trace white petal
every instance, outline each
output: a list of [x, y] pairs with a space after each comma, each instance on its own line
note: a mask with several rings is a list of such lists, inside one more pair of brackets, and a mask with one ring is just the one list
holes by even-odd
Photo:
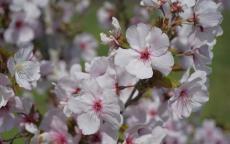
[[163, 139], [166, 135], [166, 131], [162, 128], [159, 126], [157, 126], [157, 127], [153, 129], [152, 134], [150, 134], [144, 135], [139, 138], [135, 140], [136, 144], [161, 144], [161, 143]]
[[119, 48], [116, 52], [116, 54], [114, 60], [115, 65], [117, 65], [121, 67], [123, 67], [127, 66], [130, 61], [135, 58], [138, 57], [138, 53], [131, 49], [125, 49]]
[[207, 92], [203, 91], [198, 91], [193, 95], [192, 100], [193, 109], [194, 107], [195, 109], [200, 107], [203, 103], [206, 103], [209, 99]]
[[102, 93], [103, 92], [100, 86], [96, 80], [97, 79], [86, 79], [88, 80], [84, 80], [82, 83], [82, 87], [84, 90], [85, 91], [90, 93], [92, 97], [93, 96], [100, 96]]
[[114, 40], [109, 37], [104, 33], [100, 33], [100, 37], [103, 44], [108, 44], [112, 42]]
[[135, 59], [133, 60], [128, 64], [126, 68], [127, 72], [128, 72], [133, 75], [140, 79], [144, 79], [151, 78], [153, 74], [153, 69], [152, 71], [151, 63], [145, 62], [147, 63], [145, 63], [138, 59]]
[[15, 39], [13, 36], [14, 34], [14, 30], [11, 28], [9, 28], [5, 30], [4, 34], [4, 38], [6, 42], [10, 43], [14, 43]]
[[34, 3], [30, 2], [26, 2], [24, 5], [24, 9], [26, 14], [29, 19], [31, 18], [35, 18], [35, 19], [39, 17], [41, 15], [41, 11], [40, 10]]
[[194, 0], [184, 0], [183, 3], [184, 3], [189, 7], [190, 7], [194, 6], [196, 1]]
[[146, 39], [147, 43], [149, 44], [151, 48], [150, 48], [153, 55], [156, 56], [160, 56], [164, 54], [167, 50], [169, 46], [169, 40], [168, 36], [164, 33], [158, 28], [156, 27], [152, 29], [148, 35]]
[[188, 80], [189, 82], [190, 80], [190, 82], [199, 80], [201, 83], [201, 84], [205, 84], [205, 83], [207, 80], [207, 73], [204, 71], [200, 71], [198, 70], [193, 73], [191, 75]]
[[157, 7], [158, 6], [157, 3], [152, 0], [142, 0], [140, 3], [140, 5], [145, 6], [152, 6]]
[[114, 78], [111, 76], [106, 74], [97, 78], [97, 81], [102, 88], [111, 89], [111, 90], [115, 89], [115, 86], [116, 82], [115, 78]]
[[[152, 142], [154, 141], [151, 134], [147, 134], [140, 137], [135, 140], [135, 144], [150, 144], [150, 143], [153, 144]], [[156, 144], [154, 143], [154, 144]]]
[[70, 73], [73, 74], [76, 72], [81, 72], [82, 70], [81, 65], [79, 64], [75, 64], [71, 66]]
[[17, 73], [15, 74], [15, 78], [17, 82], [17, 83], [19, 86], [24, 88], [28, 90], [31, 90], [32, 89], [31, 85], [27, 80], [23, 79], [21, 79], [19, 75]]
[[26, 61], [17, 65], [16, 66], [16, 74], [17, 74], [19, 79], [23, 79], [27, 81], [34, 81], [39, 79], [40, 77], [40, 64], [37, 62], [30, 61]]
[[21, 28], [21, 29], [18, 34], [19, 34], [18, 37], [17, 44], [26, 43], [27, 43], [33, 40], [34, 36], [34, 31], [29, 27], [25, 27]]
[[4, 99], [4, 98], [1, 94], [0, 99], [0, 108], [6, 106], [6, 105], [8, 101]]
[[87, 73], [82, 72], [82, 69], [80, 65], [78, 64], [76, 64], [72, 66], [70, 70], [70, 74], [75, 80], [79, 80], [88, 79], [90, 75]]
[[77, 122], [79, 126], [79, 128], [83, 131], [81, 132], [85, 135], [90, 135], [95, 133], [99, 130], [100, 126], [100, 120], [97, 115], [96, 115], [92, 113], [84, 113], [80, 115], [77, 118]]
[[117, 19], [118, 18], [112, 17], [112, 24], [116, 30], [119, 30], [117, 31], [121, 30], [120, 24], [119, 23]]
[[[171, 107], [170, 111], [172, 111], [173, 118], [176, 120], [180, 119], [185, 117], [185, 118], [189, 117], [192, 111], [192, 103], [190, 101], [186, 101], [186, 102], [181, 99], [182, 98], [176, 98], [174, 102], [170, 102], [170, 109]], [[173, 97], [172, 98], [173, 100]]]
[[14, 56], [15, 62], [18, 63], [19, 63], [29, 60], [33, 57], [33, 45], [29, 43], [27, 44], [23, 44], [21, 47]]
[[38, 131], [38, 129], [36, 125], [32, 123], [26, 123], [25, 125], [25, 129], [29, 132], [33, 134], [36, 134]]
[[155, 141], [151, 144], [160, 144], [162, 140], [163, 140], [166, 135], [166, 130], [159, 126], [158, 126], [154, 128], [152, 132], [152, 136], [154, 140]]
[[86, 95], [82, 95], [84, 96], [80, 96], [75, 98], [71, 98], [69, 99], [67, 104], [69, 109], [73, 112], [77, 114], [79, 114], [83, 112], [87, 112], [90, 111], [91, 108], [90, 103], [91, 103], [90, 98]]
[[122, 124], [122, 120], [123, 120], [121, 115], [119, 114], [113, 113], [109, 113], [111, 114], [103, 114], [102, 116], [103, 120], [104, 120], [110, 124], [112, 128], [118, 130]]
[[145, 40], [151, 28], [150, 26], [142, 23], [141, 23], [136, 26], [134, 25], [128, 28], [126, 33], [126, 37], [131, 47], [131, 48], [138, 49], [136, 50], [141, 49], [147, 48], [146, 47], [146, 42]]
[[219, 12], [213, 11], [207, 11], [203, 13], [202, 14], [201, 16], [200, 14], [199, 21], [203, 27], [213, 27], [219, 25], [222, 20], [222, 16]]
[[170, 73], [174, 64], [174, 59], [171, 53], [172, 52], [167, 52], [167, 53], [159, 57], [153, 57], [151, 61], [152, 61], [153, 70], [154, 69], [155, 69], [161, 72], [162, 74], [167, 75]]
[[12, 57], [8, 59], [7, 63], [7, 67], [12, 77], [15, 73], [15, 63], [13, 57]]
[[90, 71], [89, 72], [91, 76], [96, 77], [104, 75], [107, 70], [109, 62], [107, 58], [105, 57], [100, 57], [93, 59], [91, 63], [92, 63], [90, 67]]
[[199, 1], [197, 5], [197, 13], [200, 24], [204, 27], [213, 27], [219, 25], [222, 20], [222, 16], [220, 12], [218, 11], [218, 7], [216, 3], [213, 1]]
[[183, 74], [181, 80], [180, 78], [180, 83], [183, 83], [187, 81], [190, 75], [190, 72], [191, 68], [189, 68], [185, 71], [187, 72], [183, 72], [185, 73]]

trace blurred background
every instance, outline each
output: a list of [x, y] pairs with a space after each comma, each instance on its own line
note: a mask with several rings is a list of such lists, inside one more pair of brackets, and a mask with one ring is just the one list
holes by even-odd
[[[210, 77], [210, 89], [209, 87], [210, 95], [210, 100], [205, 105], [202, 109], [201, 116], [199, 119], [201, 121], [205, 119], [214, 119], [219, 127], [221, 127], [230, 132], [230, 0], [223, 0], [223, 14], [224, 20], [223, 18], [222, 26], [224, 34], [217, 39], [217, 43], [214, 49], [214, 57], [212, 65], [212, 73]], [[98, 52], [100, 56], [107, 54], [108, 48], [104, 45], [100, 43], [100, 33], [109, 31], [102, 28], [98, 22], [97, 15], [98, 9], [102, 7], [105, 0], [92, 0], [90, 5], [88, 9], [84, 11], [84, 13], [80, 15], [73, 15], [71, 22], [71, 25], [69, 25], [69, 37], [73, 37], [78, 31], [82, 31], [87, 32], [93, 34], [99, 43], [99, 47]], [[135, 4], [136, 6], [140, 0], [125, 0], [126, 7], [121, 7], [117, 9], [123, 12], [120, 13], [126, 13], [126, 16], [129, 17], [134, 13], [133, 9]], [[46, 107], [43, 103], [46, 103], [47, 99], [46, 95], [42, 95], [35, 93], [35, 101], [37, 102], [38, 106], [41, 111], [45, 111]], [[40, 40], [44, 40], [48, 45], [48, 47], [55, 47], [52, 42], [52, 36], [42, 37], [41, 36]], [[118, 6], [119, 0], [107, 0]], [[44, 47], [47, 47], [37, 43], [39, 47], [43, 47], [44, 53], [47, 53], [47, 51]], [[123, 28], [125, 25], [125, 21], [122, 24]], [[122, 19], [121, 15], [120, 18], [118, 19]], [[57, 13], [59, 12], [57, 9]], [[59, 38], [62, 39], [62, 37]]]

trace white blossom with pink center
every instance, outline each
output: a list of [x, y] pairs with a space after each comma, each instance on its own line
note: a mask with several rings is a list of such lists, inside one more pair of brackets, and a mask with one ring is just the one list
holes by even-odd
[[208, 95], [207, 88], [205, 84], [206, 82], [206, 73], [202, 71], [196, 71], [188, 78], [183, 80], [179, 88], [175, 89], [174, 96], [170, 98], [169, 103], [169, 111], [171, 112], [173, 119], [177, 120], [180, 119], [189, 117], [192, 111], [196, 110], [197, 108], [201, 107], [201, 105], [209, 100]]
[[148, 25], [141, 23], [140, 24], [129, 27], [126, 33], [126, 37], [131, 47], [131, 49], [125, 49], [119, 48], [116, 53], [115, 58], [115, 64], [125, 68], [129, 73], [135, 76], [140, 79], [145, 79], [150, 78], [154, 75], [153, 73], [153, 69], [156, 70], [160, 71], [163, 75], [168, 75], [172, 69], [172, 67], [174, 64], [174, 60], [172, 54], [168, 50], [169, 45], [169, 41], [168, 36], [159, 29], [159, 28]]
[[86, 80], [83, 82], [83, 86], [85, 93], [75, 98], [70, 99], [68, 104], [70, 109], [72, 112], [77, 114], [77, 122], [84, 135], [88, 135], [96, 133], [99, 129], [102, 122], [106, 122], [110, 124], [114, 129], [118, 129], [122, 123], [122, 118], [120, 114], [120, 108], [117, 97], [111, 91], [107, 90], [103, 90], [94, 79], [89, 79], [91, 80]]
[[31, 90], [33, 86], [37, 86], [36, 85], [37, 80], [40, 78], [40, 65], [38, 61], [34, 60], [33, 59], [33, 45], [27, 45], [17, 51], [13, 57], [10, 57], [7, 63], [7, 66], [10, 72], [11, 76], [14, 76], [18, 85], [26, 89]]

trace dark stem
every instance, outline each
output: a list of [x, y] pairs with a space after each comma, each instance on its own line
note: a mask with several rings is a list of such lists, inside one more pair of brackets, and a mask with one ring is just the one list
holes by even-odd
[[[140, 100], [147, 90], [152, 88], [155, 87], [159, 87], [172, 88], [172, 84], [168, 82], [168, 79], [163, 76], [159, 71], [155, 71], [153, 72], [154, 74], [151, 78], [147, 79], [140, 80], [135, 84], [134, 88], [129, 97], [126, 103], [125, 104], [125, 108], [126, 108], [130, 105], [134, 104]], [[135, 93], [138, 89], [138, 95], [134, 98], [133, 98]]]
[[131, 100], [132, 102], [132, 99], [134, 95], [137, 90], [137, 88], [135, 86], [131, 93], [126, 103], [125, 104], [125, 109], [129, 104]]
[[166, 16], [165, 12], [162, 5], [161, 7], [160, 5], [160, 10], [161, 10], [164, 17]]
[[125, 109], [127, 107], [135, 101], [136, 101], [137, 97], [141, 97], [142, 93], [141, 95], [142, 92], [140, 92], [140, 89], [139, 92], [138, 96], [133, 99], [134, 95], [136, 92], [140, 87], [141, 84], [143, 80], [139, 80], [135, 85], [133, 90], [132, 91], [126, 103], [125, 104]]
[[129, 107], [128, 106], [133, 104], [137, 102], [141, 99], [143, 94], [145, 93], [143, 92], [139, 92], [137, 96], [133, 99], [131, 99], [128, 101], [127, 102], [125, 105], [125, 108]]
[[16, 139], [24, 137], [23, 134], [22, 136], [20, 132], [18, 133], [13, 137], [8, 139], [3, 140], [3, 142], [6, 142], [10, 144], [13, 144]]

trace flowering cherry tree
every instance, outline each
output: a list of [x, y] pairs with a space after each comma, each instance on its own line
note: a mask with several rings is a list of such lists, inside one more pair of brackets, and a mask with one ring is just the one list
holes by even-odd
[[[224, 33], [221, 28], [222, 17], [220, 4], [212, 0], [141, 0], [132, 2], [132, 6], [124, 0], [117, 0], [113, 2], [106, 1], [98, 7], [97, 3], [89, 0], [72, 0], [68, 1], [60, 0], [56, 1], [50, 0], [0, 0], [1, 29], [0, 48], [0, 134], [13, 133], [10, 138], [0, 137], [0, 143], [13, 143], [18, 139], [22, 139], [23, 143], [40, 144], [156, 144], [162, 143], [167, 144], [177, 143], [182, 144], [189, 142], [203, 144], [228, 144], [224, 133], [216, 126], [214, 121], [206, 119], [201, 128], [195, 121], [189, 123], [185, 120], [194, 112], [199, 113], [200, 108], [209, 100], [208, 92], [209, 88], [209, 78], [213, 56], [213, 49], [216, 43], [216, 38]], [[83, 19], [87, 13], [94, 4], [99, 8], [94, 12], [101, 30], [96, 37], [85, 29]], [[101, 47], [106, 47], [107, 54], [97, 54]], [[127, 13], [126, 9], [133, 9], [132, 15]], [[180, 78], [174, 78], [172, 74], [177, 74]], [[40, 98], [46, 99], [41, 103]], [[100, 37], [100, 43], [96, 38]]]

